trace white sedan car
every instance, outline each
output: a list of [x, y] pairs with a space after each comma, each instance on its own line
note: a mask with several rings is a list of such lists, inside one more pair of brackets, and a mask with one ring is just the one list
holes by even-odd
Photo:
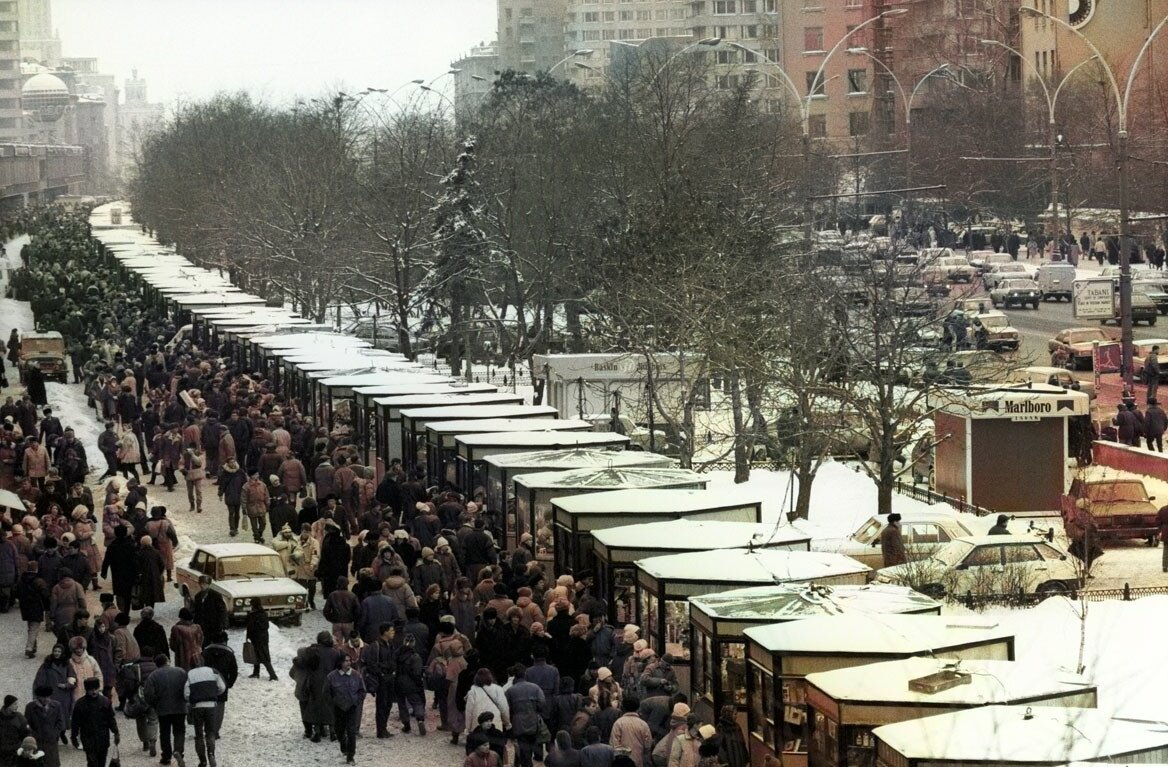
[[188, 563], [176, 565], [175, 588], [179, 590], [188, 606], [202, 588], [201, 576], [209, 576], [211, 581], [208, 587], [221, 595], [226, 605], [230, 622], [242, 622], [250, 608], [251, 599], [258, 596], [272, 620], [286, 620], [299, 624], [300, 615], [307, 610], [307, 590], [293, 579], [288, 578], [281, 557], [272, 549], [260, 544], [248, 543], [225, 543], [198, 546]]
[[1042, 298], [1042, 292], [1036, 282], [1030, 279], [1006, 279], [999, 282], [990, 292], [991, 303], [994, 308], [1004, 307], [1008, 309], [1011, 305], [1024, 306], [1028, 305], [1037, 310]]
[[1019, 594], [1045, 596], [1073, 594], [1080, 588], [1084, 574], [1076, 560], [1042, 538], [1029, 534], [1019, 535], [968, 536], [956, 539], [939, 549], [927, 559], [881, 569], [876, 573], [875, 581], [909, 586], [934, 598], [950, 596], [956, 598], [966, 595], [1012, 595]]

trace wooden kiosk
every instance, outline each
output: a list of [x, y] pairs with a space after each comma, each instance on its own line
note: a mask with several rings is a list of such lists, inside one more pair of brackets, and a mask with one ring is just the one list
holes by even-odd
[[816, 583], [787, 583], [738, 589], [689, 598], [691, 662], [691, 707], [707, 721], [714, 721], [722, 706], [732, 704], [745, 711], [746, 703], [746, 645], [744, 633], [747, 628], [815, 617], [854, 613], [878, 615], [891, 614], [940, 614], [941, 603], [907, 587], [889, 584], [843, 585], [828, 586]]
[[[752, 520], [726, 519], [711, 515], [724, 513], [728, 516], [740, 517], [740, 507], [730, 506], [720, 509], [698, 508], [694, 515], [662, 521], [651, 521], [591, 531], [593, 565], [591, 569], [598, 592], [609, 602], [609, 621], [619, 625], [633, 620], [636, 574], [635, 562], [642, 559], [671, 554], [722, 549], [750, 548], [810, 551], [810, 536], [795, 527], [756, 523]], [[654, 491], [690, 496], [697, 495], [713, 497], [718, 491]], [[589, 499], [598, 499], [601, 495], [592, 495]]]
[[930, 655], [948, 658], [1014, 660], [1014, 635], [992, 620], [928, 615], [872, 615], [848, 614], [786, 622], [746, 629], [748, 736], [752, 764], [762, 764], [766, 755], [780, 756], [785, 766], [806, 767], [809, 736], [805, 678], [808, 674], [921, 655]]
[[974, 707], [996, 704], [1095, 708], [1098, 689], [1082, 675], [1070, 673], [1046, 664], [1011, 661], [975, 659], [954, 661], [942, 658], [916, 657], [810, 674], [805, 679], [811, 731], [808, 759], [809, 767], [874, 767], [876, 760], [875, 740], [871, 732], [876, 727]]
[[[515, 476], [512, 481], [515, 500], [516, 541], [526, 532], [532, 533], [536, 559], [553, 561], [557, 545], [571, 546], [575, 538], [555, 531], [562, 529], [553, 527], [553, 497], [558, 502], [569, 496], [577, 496], [618, 490], [651, 489], [705, 489], [708, 477], [689, 470], [654, 467], [644, 468], [631, 467], [627, 468], [581, 469], [566, 471], [545, 471]], [[612, 510], [608, 513], [613, 522], [604, 526], [616, 526], [629, 523], [630, 518], [616, 519], [620, 511]], [[562, 559], [556, 561], [555, 572], [563, 572]], [[665, 518], [675, 518], [681, 516], [675, 513]], [[564, 540], [554, 540], [558, 533]]]

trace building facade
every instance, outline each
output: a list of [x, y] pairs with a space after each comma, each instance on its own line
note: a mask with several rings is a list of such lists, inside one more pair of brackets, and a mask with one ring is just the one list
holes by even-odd
[[497, 49], [500, 69], [510, 69], [532, 74], [552, 69], [564, 56], [563, 24], [569, 0], [498, 0], [497, 37]]
[[18, 22], [20, 37], [21, 60], [39, 64], [50, 67], [57, 67], [62, 57], [62, 43], [56, 35], [52, 25], [51, 0], [17, 0], [18, 10]]
[[2, 0], [0, 4], [0, 142], [8, 142], [20, 140], [22, 132], [22, 110], [20, 100], [22, 83], [20, 68], [21, 53], [20, 48], [18, 14], [18, 6], [15, 0]]
[[499, 57], [496, 44], [481, 44], [471, 48], [467, 54], [451, 63], [451, 71], [454, 71], [454, 100], [456, 113], [465, 114], [477, 109], [490, 91], [499, 69]]

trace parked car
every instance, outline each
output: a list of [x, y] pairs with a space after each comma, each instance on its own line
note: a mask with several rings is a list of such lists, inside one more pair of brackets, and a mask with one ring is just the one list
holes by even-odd
[[[1151, 326], [1155, 326], [1159, 312], [1156, 304], [1149, 294], [1135, 290], [1134, 282], [1131, 297], [1131, 313], [1132, 323], [1144, 322]], [[1116, 313], [1112, 318], [1100, 320], [1101, 325], [1113, 322], [1118, 325], [1120, 321], [1119, 314], [1119, 303], [1117, 299], [1116, 304]]]
[[386, 317], [377, 318], [368, 316], [355, 319], [342, 330], [344, 334], [357, 337], [372, 343], [375, 348], [396, 352], [400, 350], [400, 343], [396, 325]]
[[1011, 261], [992, 266], [982, 277], [983, 285], [987, 291], [991, 291], [1002, 281], [1006, 279], [1030, 279], [1033, 275], [1033, 271], [1026, 264]]
[[[622, 414], [617, 417], [616, 432], [629, 438], [629, 449], [648, 451], [654, 449], [659, 452], [664, 451], [668, 443], [666, 431], [658, 430], [651, 431], [646, 427], [640, 425], [627, 415]], [[613, 432], [613, 417], [608, 414], [585, 414], [583, 418], [592, 424], [592, 431], [599, 432]]]
[[994, 266], [1000, 264], [1009, 263], [1015, 260], [1006, 252], [996, 252], [988, 250], [981, 251], [971, 251], [967, 256], [970, 264], [980, 273], [984, 273]]
[[1019, 348], [1019, 332], [1010, 325], [1009, 318], [1003, 312], [991, 311], [973, 315], [971, 319], [971, 330], [976, 340], [980, 329], [985, 328], [984, 344], [980, 347], [997, 351], [1013, 351]]
[[1092, 369], [1093, 347], [1094, 342], [1105, 343], [1113, 343], [1114, 339], [1104, 330], [1100, 328], [1086, 328], [1080, 327], [1065, 329], [1056, 334], [1056, 336], [1048, 341], [1048, 351], [1052, 354], [1061, 348], [1066, 352], [1072, 369]]
[[1041, 292], [1042, 301], [1052, 298], [1059, 302], [1064, 298], [1069, 301], [1072, 299], [1073, 284], [1076, 276], [1076, 270], [1074, 266], [1064, 263], [1050, 263], [1040, 265], [1037, 270], [1035, 278]]
[[1149, 545], [1155, 545], [1158, 531], [1156, 497], [1148, 494], [1143, 479], [1137, 474], [1119, 474], [1111, 477], [1077, 478], [1073, 480], [1067, 494], [1062, 496], [1060, 509], [1068, 538], [1073, 542], [1089, 540], [1093, 544], [1100, 541], [1133, 538], [1146, 540]]
[[1065, 389], [1084, 392], [1093, 400], [1096, 395], [1094, 382], [1090, 380], [1082, 380], [1077, 378], [1069, 371], [1063, 368], [1048, 366], [1029, 366], [1012, 370], [1007, 376], [1008, 383], [1035, 383], [1061, 387]]
[[1008, 308], [1012, 305], [1024, 306], [1029, 305], [1036, 310], [1041, 300], [1041, 293], [1037, 283], [1029, 279], [1003, 279], [997, 283], [990, 293], [991, 303], [994, 308], [1003, 307]]
[[[901, 532], [908, 558], [915, 561], [931, 556], [937, 549], [954, 539], [973, 534], [960, 520], [955, 513], [920, 511], [902, 513]], [[881, 545], [881, 536], [888, 523], [887, 515], [876, 515], [865, 521], [852, 535], [845, 539], [824, 539], [812, 542], [812, 550], [841, 553], [859, 561], [874, 569], [885, 567]]]
[[[1159, 346], [1161, 352], [1168, 356], [1168, 339], [1158, 338], [1151, 339], [1141, 339], [1133, 342], [1133, 370], [1138, 373], [1143, 370], [1146, 358], [1153, 346]], [[1168, 364], [1161, 362], [1161, 372], [1160, 381], [1168, 381]]]
[[1132, 282], [1133, 302], [1136, 294], [1141, 294], [1153, 303], [1157, 311], [1161, 315], [1168, 314], [1168, 292], [1161, 283], [1148, 281]]
[[279, 555], [272, 548], [251, 542], [198, 545], [187, 564], [177, 564], [175, 586], [188, 606], [203, 587], [199, 576], [208, 575], [212, 578], [209, 588], [220, 594], [226, 603], [230, 622], [242, 622], [248, 612], [252, 598], [259, 597], [268, 613], [274, 620], [286, 620], [297, 626], [307, 607], [307, 590], [294, 580], [287, 577], [285, 567]]
[[21, 338], [19, 372], [21, 381], [25, 381], [25, 372], [32, 367], [39, 369], [46, 379], [62, 383], [68, 382], [65, 342], [60, 332], [55, 331], [27, 332]]
[[946, 281], [952, 283], [971, 283], [978, 272], [969, 263], [963, 255], [955, 255], [947, 249], [941, 249], [949, 254], [939, 254], [931, 258], [922, 257], [922, 261], [925, 265], [923, 270], [926, 278]]
[[1080, 568], [1069, 555], [1044, 539], [1030, 534], [1019, 533], [1014, 535], [972, 536], [957, 538], [939, 549], [926, 559], [877, 570], [875, 582], [907, 585], [934, 598], [963, 596], [968, 593], [1052, 596], [1076, 593], [1082, 584]]

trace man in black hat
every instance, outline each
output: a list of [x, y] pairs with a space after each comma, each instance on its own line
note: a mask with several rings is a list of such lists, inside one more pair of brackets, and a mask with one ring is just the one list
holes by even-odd
[[111, 733], [115, 744], [120, 743], [120, 736], [115, 715], [110, 700], [100, 694], [101, 681], [94, 677], [85, 680], [85, 695], [75, 704], [71, 719], [72, 744], [76, 748], [83, 747], [85, 752], [87, 767], [106, 767]]
[[988, 530], [987, 535], [1009, 535], [1011, 534], [1008, 528], [1009, 516], [1005, 514], [998, 515], [996, 524]]
[[883, 559], [883, 566], [888, 567], [907, 563], [907, 556], [902, 536], [900, 523], [901, 517], [900, 513], [893, 512], [888, 515], [888, 522], [881, 534], [880, 542]]

